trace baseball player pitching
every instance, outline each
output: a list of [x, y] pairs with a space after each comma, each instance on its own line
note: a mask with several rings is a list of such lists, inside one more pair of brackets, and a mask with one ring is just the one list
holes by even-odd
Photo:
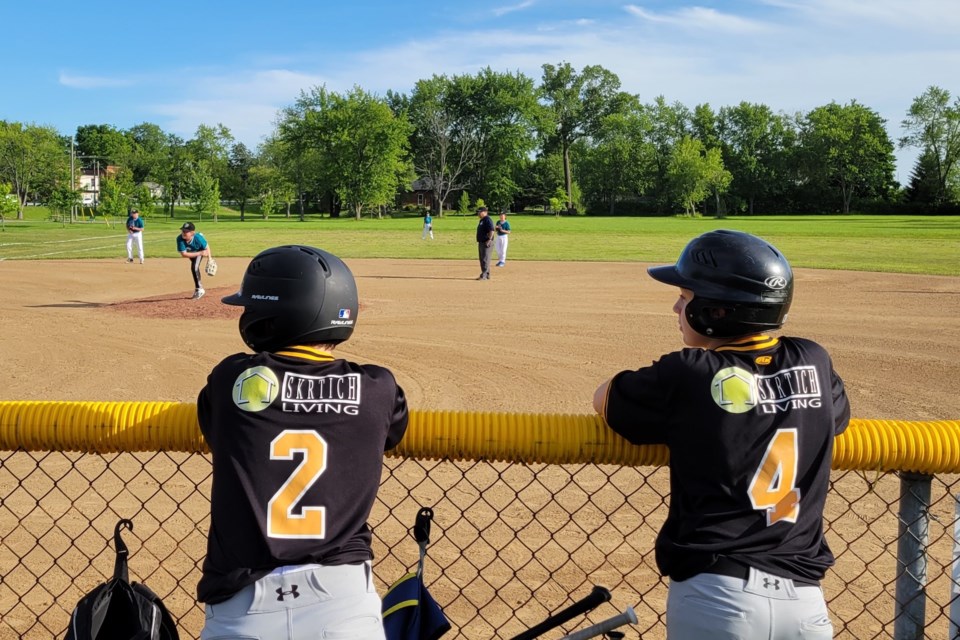
[[198, 398], [198, 423], [213, 455], [211, 519], [206, 556], [198, 586], [198, 599], [206, 604], [206, 622], [200, 638], [346, 638], [384, 640], [380, 600], [373, 584], [371, 534], [367, 521], [379, 489], [384, 451], [395, 447], [404, 435], [409, 415], [404, 393], [389, 370], [372, 364], [357, 364], [333, 355], [334, 348], [351, 337], [357, 321], [358, 297], [355, 279], [346, 264], [328, 252], [308, 246], [281, 246], [261, 252], [248, 265], [239, 292], [223, 299], [223, 303], [243, 307], [238, 332], [252, 352], [230, 355], [213, 368]]
[[823, 535], [823, 510], [829, 483], [834, 438], [846, 428], [851, 414], [844, 386], [824, 348], [811, 340], [770, 335], [784, 323], [793, 297], [793, 274], [785, 257], [768, 242], [746, 233], [722, 230], [706, 233], [688, 243], [675, 264], [647, 270], [655, 280], [680, 288], [674, 307], [685, 348], [663, 356], [648, 367], [618, 373], [598, 387], [592, 403], [614, 431], [635, 444], [665, 444], [670, 452], [671, 497], [668, 516], [657, 537], [656, 558], [660, 571], [671, 579], [667, 605], [667, 635], [672, 640], [689, 640], [718, 637], [747, 639], [831, 638], [834, 633], [819, 582], [835, 560]]
[[211, 253], [208, 243], [203, 234], [197, 232], [193, 222], [185, 222], [181, 227], [180, 234], [177, 238], [177, 250], [181, 256], [190, 260], [190, 267], [195, 289], [192, 299], [201, 299], [205, 294], [205, 290], [202, 285], [201, 272], [201, 264], [204, 257], [211, 258]]

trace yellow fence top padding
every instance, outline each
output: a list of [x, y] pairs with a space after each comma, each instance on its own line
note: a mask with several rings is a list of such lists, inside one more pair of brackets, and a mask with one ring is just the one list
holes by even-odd
[[[662, 446], [634, 446], [610, 430], [597, 415], [543, 414], [411, 410], [409, 427], [403, 441], [390, 455], [424, 459], [512, 461], [530, 463], [587, 463], [638, 466], [661, 466], [668, 462], [668, 450]], [[197, 425], [197, 412], [195, 403], [146, 402], [0, 401], [0, 450], [49, 450], [100, 453], [127, 451], [209, 452]], [[912, 422], [908, 421], [852, 419], [846, 431], [835, 441], [833, 468], [846, 470], [905, 471], [928, 474], [960, 472], [960, 421]]]

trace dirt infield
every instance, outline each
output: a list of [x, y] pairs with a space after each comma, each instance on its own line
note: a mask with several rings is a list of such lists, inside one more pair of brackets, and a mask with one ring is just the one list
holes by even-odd
[[[647, 278], [644, 264], [512, 262], [494, 270], [492, 281], [477, 283], [475, 261], [349, 260], [359, 285], [362, 308], [354, 338], [339, 350], [346, 357], [393, 368], [413, 408], [558, 413], [591, 413], [591, 395], [597, 384], [616, 371], [645, 365], [663, 352], [680, 347], [679, 333], [671, 308], [676, 292]], [[221, 259], [219, 275], [206, 279], [207, 297], [191, 301], [192, 282], [184, 259], [154, 259], [141, 266], [117, 260], [1, 262], [0, 272], [3, 284], [0, 349], [7, 374], [0, 395], [4, 400], [137, 400], [194, 401], [209, 369], [225, 355], [245, 349], [235, 326], [240, 311], [218, 301], [238, 287], [247, 260]], [[811, 270], [798, 270], [794, 305], [785, 332], [819, 340], [832, 352], [837, 370], [846, 381], [855, 417], [915, 420], [960, 419], [960, 278]]]
[[[343, 357], [390, 366], [407, 393], [411, 408], [549, 413], [591, 413], [591, 393], [600, 382], [619, 369], [639, 367], [681, 344], [676, 319], [671, 310], [676, 293], [646, 276], [644, 264], [515, 262], [494, 270], [492, 281], [475, 282], [477, 267], [473, 261], [349, 260], [360, 289], [359, 325], [353, 339], [338, 351]], [[218, 276], [205, 279], [207, 296], [191, 301], [192, 284], [185, 260], [160, 258], [139, 266], [119, 260], [0, 262], [4, 296], [0, 300], [0, 350], [6, 373], [0, 394], [2, 400], [194, 401], [209, 369], [225, 355], [245, 349], [235, 327], [240, 310], [220, 304], [221, 297], [237, 289], [247, 260], [222, 259]], [[785, 332], [819, 340], [832, 352], [836, 368], [846, 382], [855, 417], [912, 420], [960, 419], [960, 347], [960, 278], [798, 270], [794, 308]], [[841, 598], [830, 606], [859, 612], [860, 602], [847, 605]], [[197, 633], [200, 621], [193, 612], [184, 631]], [[886, 526], [882, 540], [894, 540], [896, 524]], [[846, 591], [827, 583], [830, 594]]]

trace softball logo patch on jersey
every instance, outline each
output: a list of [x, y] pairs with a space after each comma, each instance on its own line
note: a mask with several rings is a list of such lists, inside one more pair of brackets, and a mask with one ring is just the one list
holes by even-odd
[[711, 394], [714, 401], [721, 409], [731, 413], [744, 413], [756, 407], [757, 403], [757, 390], [754, 375], [750, 372], [737, 367], [730, 367], [718, 371], [713, 378], [711, 385]]
[[259, 366], [245, 370], [237, 377], [233, 390], [233, 401], [238, 408], [250, 412], [258, 412], [266, 409], [279, 394], [280, 386], [277, 376], [270, 368]]

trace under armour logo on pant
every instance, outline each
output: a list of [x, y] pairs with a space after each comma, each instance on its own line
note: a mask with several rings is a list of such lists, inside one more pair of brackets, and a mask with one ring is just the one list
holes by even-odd
[[772, 587], [776, 590], [780, 590], [780, 583], [779, 579], [775, 579], [771, 580], [765, 577], [763, 580], [763, 587], [767, 589]]
[[298, 592], [298, 585], [295, 584], [291, 586], [291, 591], [285, 591], [281, 588], [277, 587], [276, 592], [278, 595], [277, 601], [283, 601], [285, 595], [292, 595], [294, 599], [295, 599], [301, 596]]

